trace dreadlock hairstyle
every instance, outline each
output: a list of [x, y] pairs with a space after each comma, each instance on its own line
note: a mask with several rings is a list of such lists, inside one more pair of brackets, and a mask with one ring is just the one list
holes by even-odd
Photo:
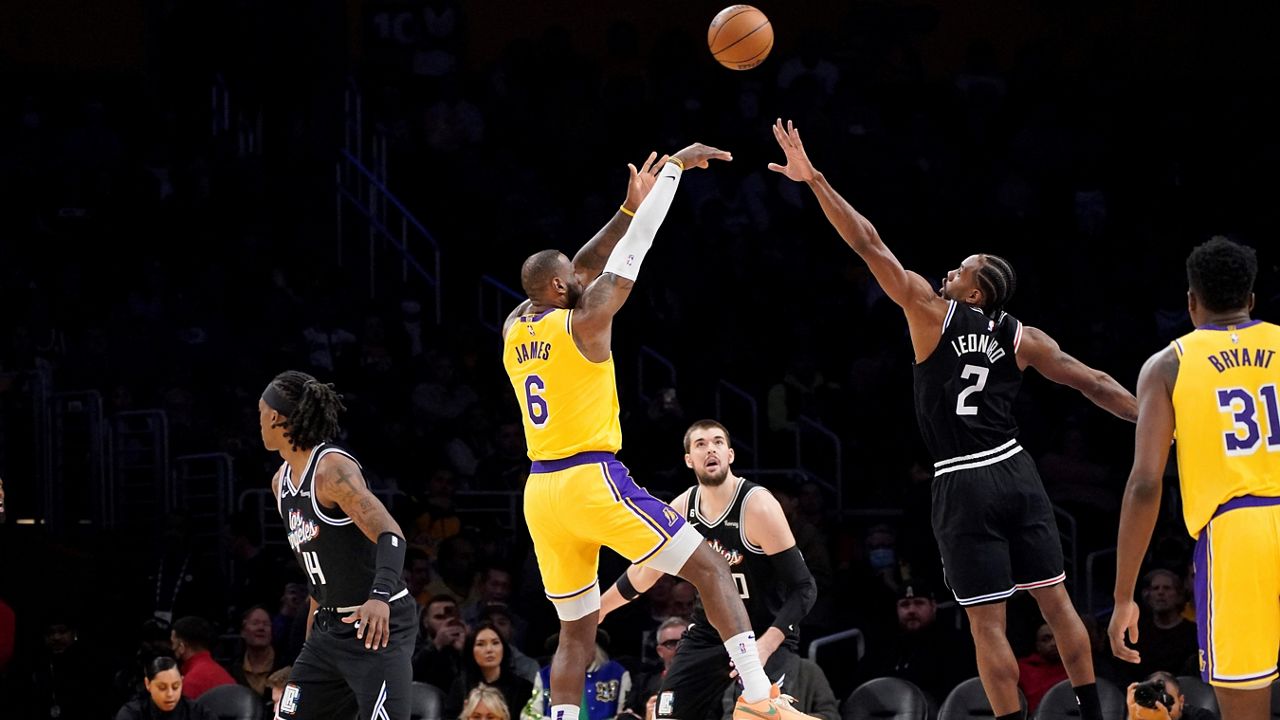
[[1186, 263], [1189, 286], [1206, 309], [1215, 312], [1223, 312], [1247, 307], [1257, 273], [1257, 260], [1255, 249], [1234, 242], [1222, 236], [1216, 236], [1195, 248], [1189, 256]]
[[983, 312], [993, 320], [998, 320], [1006, 305], [1016, 291], [1016, 275], [1011, 263], [1002, 257], [991, 254], [981, 254], [982, 262], [976, 273], [976, 278], [984, 297]]
[[322, 383], [309, 374], [297, 371], [285, 371], [276, 376], [269, 385], [264, 395], [268, 405], [286, 417], [276, 425], [285, 428], [285, 435], [295, 450], [310, 448], [331, 440], [340, 432], [338, 414], [345, 409], [341, 395], [336, 392], [332, 383]]

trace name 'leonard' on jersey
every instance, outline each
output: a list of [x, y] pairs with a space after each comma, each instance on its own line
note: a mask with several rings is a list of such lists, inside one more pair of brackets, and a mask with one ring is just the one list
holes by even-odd
[[938, 346], [928, 358], [914, 366], [914, 390], [916, 414], [924, 441], [935, 461], [993, 450], [1017, 437], [1018, 429], [1012, 409], [1022, 383], [1022, 372], [1015, 359], [1023, 330], [1022, 322], [1002, 311], [994, 320], [977, 308], [951, 300]]

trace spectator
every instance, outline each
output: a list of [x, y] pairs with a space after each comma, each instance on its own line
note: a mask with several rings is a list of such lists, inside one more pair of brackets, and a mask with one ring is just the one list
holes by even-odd
[[147, 695], [128, 702], [116, 713], [115, 720], [214, 720], [219, 718], [212, 710], [185, 696], [183, 678], [174, 659], [167, 657], [158, 657], [145, 667], [144, 680]]
[[445, 699], [443, 710], [445, 717], [459, 717], [465, 699], [474, 688], [483, 684], [499, 690], [505, 699], [510, 715], [516, 716], [531, 696], [532, 684], [516, 675], [511, 665], [511, 657], [498, 631], [490, 623], [483, 623], [469, 633], [462, 651], [463, 660], [461, 673], [455, 678]]
[[461, 599], [462, 604], [473, 601], [476, 575], [474, 570], [475, 552], [474, 547], [470, 540], [460, 535], [453, 535], [440, 544], [435, 564], [436, 576], [426, 588], [432, 595], [445, 594]]
[[498, 631], [504, 641], [506, 650], [510, 653], [512, 667], [517, 675], [531, 683], [535, 681], [539, 671], [538, 662], [525, 654], [514, 639], [515, 635], [514, 617], [505, 603], [494, 603], [487, 606], [475, 625], [486, 622], [493, 624]]
[[189, 616], [178, 619], [172, 626], [171, 639], [175, 656], [179, 662], [182, 679], [181, 688], [183, 697], [195, 699], [209, 689], [222, 685], [235, 684], [235, 680], [212, 656], [210, 649], [216, 638], [213, 626], [204, 618]]
[[1127, 689], [1127, 720], [1218, 720], [1217, 715], [1208, 709], [1188, 704], [1176, 677], [1168, 672], [1158, 671], [1143, 679], [1143, 683], [1158, 680], [1163, 682], [1166, 692], [1173, 701], [1171, 706], [1166, 707], [1163, 702], [1157, 701], [1156, 708], [1148, 708], [1138, 705], [1134, 698], [1137, 683], [1130, 684]]
[[[781, 680], [779, 689], [790, 701], [791, 706], [803, 713], [824, 720], [841, 720], [840, 704], [837, 700], [826, 675], [816, 663], [793, 653], [786, 653], [775, 667], [771, 662], [771, 674], [775, 672]], [[732, 720], [733, 712], [740, 689], [735, 684], [727, 690], [722, 703], [722, 720]]]
[[474, 625], [480, 620], [490, 605], [502, 605], [512, 625], [512, 641], [518, 645], [523, 644], [525, 631], [528, 625], [527, 621], [515, 614], [509, 606], [513, 585], [513, 578], [511, 572], [505, 568], [490, 564], [480, 575], [476, 600], [466, 605], [462, 610], [463, 620], [470, 625]]
[[498, 689], [482, 684], [471, 690], [468, 694], [461, 713], [458, 720], [511, 720], [512, 716], [504, 696]]
[[[16, 616], [13, 610], [7, 603], [4, 598], [0, 596], [0, 678], [2, 678], [10, 663], [13, 658], [15, 643]], [[0, 488], [0, 507], [3, 507], [3, 492]]]
[[1019, 673], [1018, 686], [1026, 697], [1028, 713], [1034, 713], [1045, 693], [1057, 683], [1068, 678], [1067, 673], [1057, 649], [1052, 629], [1046, 624], [1041, 624], [1035, 634], [1035, 652], [1018, 659]]
[[[587, 669], [581, 706], [586, 710], [579, 720], [611, 720], [617, 717], [623, 708], [623, 699], [630, 694], [631, 684], [630, 675], [624, 666], [610, 658], [606, 649], [610, 641], [608, 633], [598, 629], [594, 657]], [[550, 675], [552, 666], [548, 665], [542, 668], [533, 687], [533, 693], [525, 712], [525, 717], [550, 719], [551, 715]], [[547, 639], [546, 647], [548, 654], [554, 654], [559, 638], [558, 632]]]
[[242, 614], [240, 635], [243, 648], [242, 652], [232, 665], [231, 673], [236, 682], [251, 688], [265, 699], [267, 698], [267, 679], [274, 672], [287, 664], [274, 650], [270, 615], [260, 606], [254, 606]]
[[287, 665], [278, 669], [269, 675], [266, 681], [266, 686], [270, 692], [269, 697], [269, 702], [266, 706], [268, 716], [274, 718], [279, 716], [279, 706], [292, 669], [292, 665]]
[[146, 695], [145, 674], [152, 661], [160, 657], [172, 657], [171, 629], [168, 623], [153, 617], [143, 622], [138, 633], [138, 645], [131, 662], [127, 662], [115, 675], [112, 688], [115, 704], [121, 704], [130, 700]]
[[1197, 674], [1198, 641], [1196, 624], [1181, 615], [1184, 603], [1181, 578], [1171, 570], [1157, 569], [1146, 574], [1142, 598], [1148, 610], [1140, 615], [1137, 649], [1141, 656], [1141, 661], [1136, 667], [1134, 680], [1158, 671], [1164, 671], [1176, 674]]
[[425, 607], [432, 597], [426, 589], [432, 578], [431, 565], [429, 556], [419, 547], [410, 546], [406, 550], [405, 562], [402, 576], [410, 595], [414, 597], [420, 608]]
[[[68, 612], [59, 609], [54, 611], [44, 623], [43, 643], [36, 653], [14, 670], [14, 697], [17, 707], [13, 717], [28, 718], [60, 718], [64, 720], [87, 720], [109, 713], [105, 703], [110, 672], [104, 670], [101, 655], [81, 637], [78, 629], [79, 621]], [[9, 706], [4, 715], [9, 716]]]
[[302, 582], [287, 582], [284, 586], [277, 612], [272, 618], [272, 635], [276, 648], [276, 654], [290, 664], [299, 655], [305, 637], [309, 612], [309, 599], [306, 585]]
[[696, 588], [687, 581], [680, 579], [671, 586], [670, 600], [666, 607], [670, 614], [682, 617], [692, 617], [698, 600]]
[[419, 643], [413, 658], [413, 677], [415, 681], [426, 682], [444, 691], [449, 689], [463, 667], [463, 650], [467, 635], [467, 627], [460, 619], [456, 599], [447, 595], [436, 595], [425, 607], [421, 615], [421, 631]]
[[[436, 559], [436, 567], [439, 568], [441, 547], [447, 540], [459, 535], [462, 525], [454, 506], [455, 478], [453, 471], [442, 467], [432, 472], [427, 481], [424, 495], [420, 497], [414, 496], [416, 511], [412, 524], [414, 535], [408, 539], [410, 544], [423, 549]], [[448, 592], [456, 597], [467, 598], [470, 588], [462, 593], [440, 586], [441, 579], [438, 574], [427, 588], [435, 592]]]
[[968, 635], [938, 622], [936, 598], [932, 589], [924, 581], [903, 584], [895, 602], [897, 622], [892, 634], [877, 636], [870, 632], [866, 657], [859, 664], [857, 684], [879, 677], [895, 677], [909, 681], [919, 687], [936, 703], [940, 703], [958, 683], [976, 674], [972, 641]]
[[648, 667], [641, 671], [634, 680], [631, 693], [624, 700], [623, 708], [620, 713], [628, 715], [638, 720], [644, 720], [646, 702], [659, 691], [663, 679], [670, 668], [681, 640], [690, 623], [688, 617], [672, 616], [665, 619], [659, 626], [657, 633], [656, 651], [661, 663], [656, 667]]

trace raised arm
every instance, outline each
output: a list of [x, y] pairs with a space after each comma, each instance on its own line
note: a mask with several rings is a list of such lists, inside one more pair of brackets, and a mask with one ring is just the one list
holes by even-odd
[[906, 270], [881, 239], [872, 223], [849, 204], [814, 167], [805, 150], [797, 128], [789, 120], [784, 128], [780, 119], [771, 127], [775, 138], [785, 154], [787, 162], [785, 166], [770, 162], [769, 169], [782, 174], [792, 180], [806, 183], [815, 194], [827, 218], [847, 244], [863, 259], [886, 294], [910, 316], [919, 309], [936, 310], [939, 314], [939, 328], [945, 307], [934, 287], [920, 275]]
[[732, 160], [730, 153], [700, 144], [694, 144], [678, 152], [662, 165], [655, 185], [639, 207], [627, 231], [612, 250], [600, 276], [587, 286], [572, 313], [572, 329], [575, 341], [588, 359], [598, 362], [606, 361], [610, 352], [612, 318], [628, 298], [642, 261], [669, 209], [684, 169], [705, 168], [711, 159]]
[[1108, 411], [1122, 419], [1134, 422], [1138, 419], [1137, 401], [1132, 394], [1106, 373], [1089, 367], [1063, 351], [1055, 340], [1039, 329], [1024, 326], [1016, 352], [1019, 368], [1033, 367], [1048, 379], [1077, 390], [1099, 407]]
[[342, 509], [369, 540], [376, 544], [375, 574], [368, 599], [358, 610], [342, 619], [347, 623], [357, 623], [357, 637], [364, 639], [366, 649], [386, 648], [390, 640], [389, 607], [395, 589], [401, 583], [406, 545], [403, 532], [381, 502], [370, 491], [358, 465], [349, 457], [340, 453], [329, 453], [321, 459], [315, 474], [315, 499], [321, 506], [330, 507], [336, 505]]
[[613, 217], [573, 257], [574, 272], [584, 287], [600, 275], [614, 248], [630, 226], [632, 219], [656, 182], [659, 173], [669, 158], [665, 154], [659, 159], [656, 152], [651, 152], [639, 169], [628, 162], [629, 180], [625, 200]]
[[1125, 490], [1119, 525], [1114, 595], [1115, 607], [1108, 632], [1113, 652], [1120, 659], [1133, 663], [1140, 662], [1139, 653], [1124, 644], [1126, 630], [1130, 642], [1137, 643], [1139, 610], [1134, 600], [1134, 592], [1140, 568], [1159, 514], [1162, 492], [1162, 481], [1175, 431], [1175, 417], [1172, 402], [1172, 393], [1178, 367], [1178, 359], [1170, 347], [1151, 357], [1143, 367], [1138, 382], [1138, 412], [1134, 461]]

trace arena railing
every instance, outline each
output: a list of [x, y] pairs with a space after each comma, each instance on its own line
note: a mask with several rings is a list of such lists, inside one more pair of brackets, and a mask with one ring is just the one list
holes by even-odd
[[483, 274], [478, 281], [477, 290], [477, 319], [482, 326], [496, 333], [500, 333], [507, 315], [521, 302], [526, 299], [523, 295], [491, 275]]
[[210, 123], [211, 135], [215, 138], [222, 138], [234, 136], [235, 146], [239, 156], [258, 155], [262, 154], [263, 116], [261, 108], [248, 110], [236, 103], [223, 75], [219, 73], [215, 75], [211, 85]]
[[[662, 388], [677, 388], [677, 371], [675, 365], [667, 358], [652, 347], [645, 345], [639, 347], [636, 366], [637, 374], [637, 396], [642, 402], [647, 403], [651, 401]], [[648, 384], [646, 380], [651, 376], [645, 370], [655, 364], [666, 371], [664, 381], [657, 389], [647, 388]]]
[[59, 531], [69, 524], [92, 523], [100, 527], [107, 526], [113, 517], [112, 488], [107, 470], [107, 446], [108, 428], [104, 413], [103, 397], [97, 390], [54, 392], [48, 396], [48, 442], [51, 459], [48, 478], [42, 489], [41, 516], [48, 525]]
[[[1087, 613], [1096, 617], [1099, 613], [1111, 611], [1112, 605], [1110, 601], [1115, 571], [1115, 557], [1118, 549], [1114, 547], [1091, 552], [1085, 557], [1085, 596], [1083, 604]], [[1101, 582], [1098, 576], [1098, 571], [1100, 566], [1110, 570], [1109, 578], [1105, 583]], [[1104, 601], [1098, 603], [1100, 590]]]
[[[734, 428], [732, 441], [738, 460], [737, 464], [745, 470], [755, 470], [763, 465], [759, 435], [759, 407], [756, 398], [744, 389], [721, 378], [717, 384], [714, 397], [715, 417], [728, 427]], [[744, 426], [749, 427], [749, 434], [745, 439], [738, 429]], [[750, 464], [742, 462], [743, 451], [750, 455], [751, 460]]]
[[[389, 244], [400, 257], [399, 280], [402, 287], [413, 277], [420, 279], [431, 289], [434, 307], [434, 319], [437, 326], [442, 320], [441, 255], [438, 241], [422, 224], [357, 156], [346, 149], [341, 149], [336, 167], [337, 260], [340, 266], [347, 263], [345, 207], [353, 207], [367, 226], [367, 262], [370, 299], [378, 297], [381, 257], [379, 240]], [[426, 267], [416, 256], [413, 246], [425, 246], [428, 258]]]
[[[817, 420], [807, 416], [801, 415], [796, 419], [794, 432], [796, 465], [813, 476], [824, 479], [834, 492], [837, 512], [843, 512], [843, 451], [842, 442], [836, 434]], [[809, 460], [815, 453], [804, 453], [805, 438], [814, 437], [829, 444], [829, 453], [827, 457], [829, 467], [814, 467], [814, 461]]]

